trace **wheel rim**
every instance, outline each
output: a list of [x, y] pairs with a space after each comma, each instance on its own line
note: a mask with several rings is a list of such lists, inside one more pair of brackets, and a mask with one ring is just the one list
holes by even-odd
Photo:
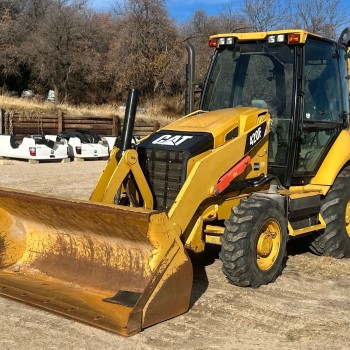
[[[269, 270], [274, 264], [279, 254], [281, 242], [281, 229], [279, 224], [274, 220], [269, 220], [265, 222], [260, 231], [257, 243], [257, 263], [258, 267], [262, 270]], [[350, 202], [349, 204], [349, 210], [350, 208]]]
[[345, 214], [345, 220], [347, 234], [349, 235], [350, 238], [350, 199], [347, 203]]

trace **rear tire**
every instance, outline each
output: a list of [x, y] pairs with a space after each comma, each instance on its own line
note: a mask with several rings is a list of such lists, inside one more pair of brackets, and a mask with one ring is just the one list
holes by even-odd
[[339, 174], [324, 200], [321, 209], [321, 214], [327, 225], [325, 229], [315, 235], [310, 244], [310, 248], [315, 254], [320, 255], [329, 256], [337, 258], [350, 258], [350, 183], [350, 166], [343, 169]]
[[249, 286], [256, 288], [260, 286], [274, 281], [281, 273], [285, 263], [286, 247], [288, 237], [287, 222], [277, 202], [271, 199], [265, 197], [251, 196], [252, 197], [243, 198], [238, 206], [232, 208], [232, 212], [230, 218], [225, 221], [226, 228], [221, 239], [222, 246], [219, 256], [223, 263], [223, 271], [229, 282], [238, 286]]

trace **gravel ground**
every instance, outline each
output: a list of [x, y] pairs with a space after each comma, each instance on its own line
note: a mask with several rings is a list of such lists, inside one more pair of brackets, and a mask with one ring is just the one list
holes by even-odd
[[[159, 349], [272, 349], [313, 349], [346, 350], [350, 348], [350, 260], [339, 260], [311, 255], [300, 241], [298, 247], [295, 240], [288, 248], [288, 261], [281, 277], [274, 283], [257, 289], [241, 288], [229, 285], [221, 272], [221, 264], [215, 254], [203, 264], [195, 264], [194, 269], [194, 283], [190, 310], [183, 315], [149, 328], [130, 338], [125, 338], [0, 297], [0, 350], [63, 349], [130, 349], [134, 350]], [[88, 199], [91, 192], [106, 161], [91, 161], [62, 164], [43, 163], [35, 165], [14, 161], [7, 165], [0, 165], [0, 186], [44, 193], [55, 196], [83, 199]]]

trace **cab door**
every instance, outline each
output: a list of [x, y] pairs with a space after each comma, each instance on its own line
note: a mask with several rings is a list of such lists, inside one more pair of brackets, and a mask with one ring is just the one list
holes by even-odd
[[292, 184], [307, 184], [316, 173], [332, 145], [341, 131], [345, 127], [344, 118], [344, 114], [345, 108], [343, 90], [343, 83], [344, 77], [342, 77], [344, 54], [334, 42], [323, 41], [314, 39], [308, 39], [304, 48], [304, 56], [303, 91], [298, 95], [302, 96], [303, 105], [300, 111], [301, 115], [299, 119], [301, 123], [300, 131], [298, 139], [298, 150], [293, 173]]

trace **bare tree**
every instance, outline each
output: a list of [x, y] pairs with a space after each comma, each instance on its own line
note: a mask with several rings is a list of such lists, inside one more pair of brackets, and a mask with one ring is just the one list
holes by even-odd
[[343, 29], [342, 26], [346, 24], [349, 17], [349, 11], [342, 7], [340, 0], [292, 0], [289, 4], [289, 22], [291, 27], [304, 29], [313, 33], [320, 34], [329, 38], [337, 39], [337, 34]]
[[20, 77], [19, 60], [19, 52], [16, 38], [13, 31], [14, 20], [13, 20], [10, 7], [4, 6], [1, 8], [0, 21], [0, 53], [1, 51], [0, 60], [0, 74], [2, 86], [8, 78], [13, 77]]
[[265, 31], [273, 29], [277, 29], [283, 27], [284, 23], [285, 9], [285, 3], [280, 1], [268, 0], [245, 0], [242, 10], [245, 16], [246, 20], [252, 28], [256, 31]]
[[[89, 29], [86, 34], [89, 38], [91, 48], [88, 57], [88, 66], [83, 71], [84, 73], [76, 84], [79, 89], [75, 91], [74, 96], [79, 101], [96, 103], [97, 104], [115, 101], [117, 93], [113, 87], [116, 77], [115, 72], [110, 70], [110, 65], [108, 58], [115, 61], [115, 57], [111, 53], [113, 42], [119, 35], [120, 29], [118, 21], [109, 13], [94, 13], [89, 20]], [[122, 54], [117, 51], [116, 55]]]
[[193, 13], [191, 18], [187, 21], [183, 23], [181, 30], [181, 35], [184, 39], [188, 38], [193, 45], [196, 51], [196, 68], [195, 77], [198, 82], [203, 81], [207, 71], [210, 61], [212, 50], [209, 46], [208, 43], [209, 36], [221, 32], [220, 28], [221, 22], [219, 17], [214, 16], [210, 16], [203, 10], [198, 10]]
[[126, 0], [122, 7], [118, 7], [117, 15], [119, 29], [118, 34], [113, 43], [108, 59], [110, 70], [115, 76], [115, 81], [114, 88], [121, 94], [126, 87], [131, 85], [139, 87], [145, 94], [152, 95], [156, 93], [172, 93], [174, 86], [178, 86], [179, 78], [178, 64], [182, 59], [182, 50], [178, 38], [177, 28], [166, 11], [164, 0]]
[[28, 61], [33, 75], [39, 83], [48, 88], [54, 89], [58, 100], [63, 101], [68, 99], [70, 91], [79, 88], [79, 82], [84, 75], [88, 70], [94, 50], [91, 44], [89, 21], [89, 14], [85, 6], [86, 2], [84, 1], [53, 0], [49, 5], [44, 16], [26, 42], [26, 47], [28, 54]]
[[226, 4], [220, 12], [218, 16], [218, 20], [220, 24], [220, 32], [239, 32], [253, 30], [245, 17], [241, 15], [241, 10], [236, 7], [232, 1], [230, 3]]
[[27, 64], [27, 58], [22, 44], [27, 40], [27, 34], [35, 30], [34, 26], [39, 20], [40, 14], [38, 10], [44, 2], [49, 0], [9, 0], [0, 2], [0, 82], [3, 92], [9, 89], [15, 89], [20, 90], [25, 86], [30, 75]]

